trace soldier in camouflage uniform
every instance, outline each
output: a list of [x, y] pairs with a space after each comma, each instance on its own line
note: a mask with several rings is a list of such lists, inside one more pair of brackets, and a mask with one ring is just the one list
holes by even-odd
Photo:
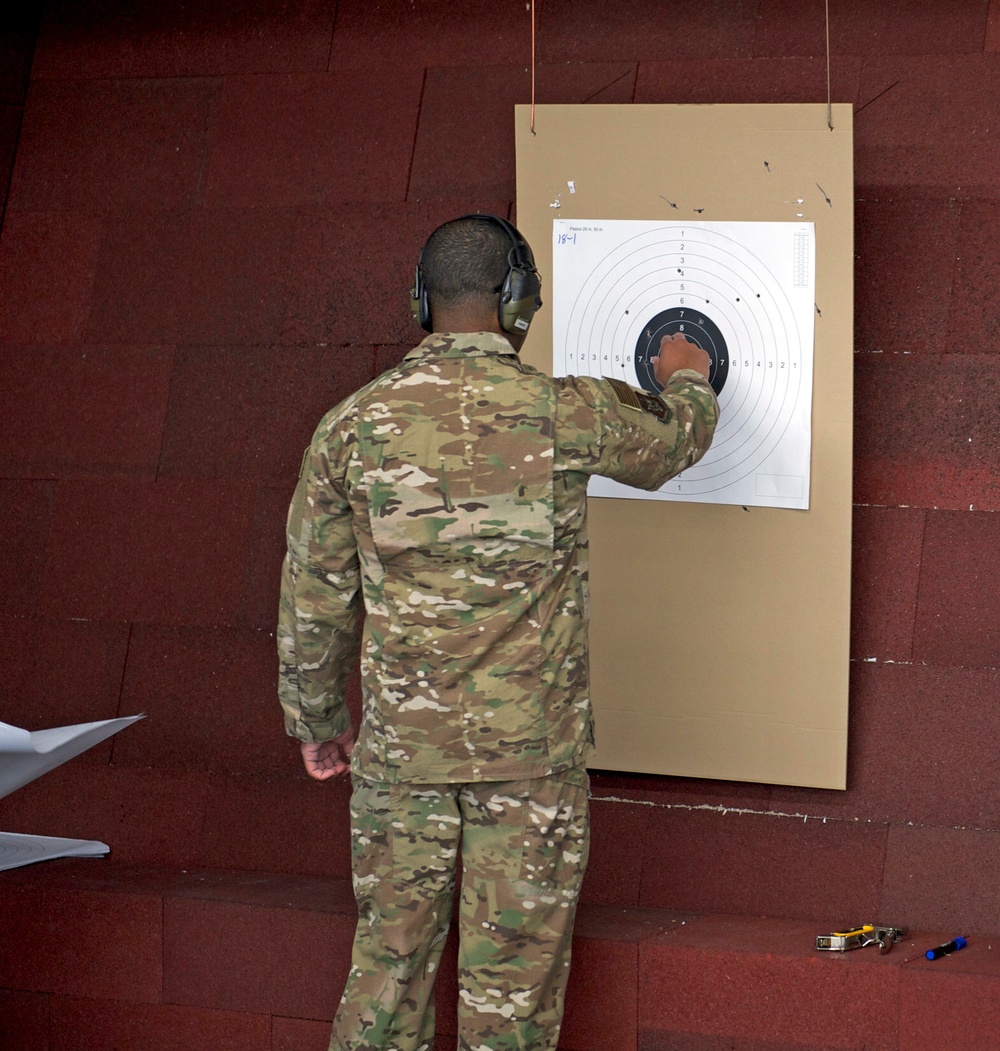
[[[320, 781], [352, 770], [353, 881], [360, 911], [351, 968], [331, 1038], [330, 1051], [431, 1051], [434, 1043], [433, 986], [452, 912], [458, 855], [462, 858], [459, 930], [459, 1051], [541, 1051], [557, 1047], [576, 904], [588, 855], [588, 777], [584, 766], [593, 740], [588, 689], [586, 489], [592, 473], [651, 490], [699, 459], [710, 443], [718, 413], [705, 353], [681, 337], [664, 340], [656, 366], [660, 398], [607, 378], [550, 378], [521, 362], [517, 354], [537, 296], [514, 322], [497, 303], [514, 264], [534, 273], [529, 250], [512, 226], [494, 217], [462, 217], [434, 231], [420, 259], [426, 327], [436, 330], [394, 367], [334, 408], [321, 422], [306, 455], [289, 513], [279, 626], [280, 694], [288, 733], [300, 741], [307, 770]], [[356, 742], [343, 695], [359, 644], [356, 631], [363, 606], [365, 615], [360, 647], [363, 712]]]

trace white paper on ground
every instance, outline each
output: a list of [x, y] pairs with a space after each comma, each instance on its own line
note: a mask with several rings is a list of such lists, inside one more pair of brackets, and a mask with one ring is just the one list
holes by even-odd
[[[139, 715], [36, 731], [28, 731], [0, 721], [0, 799], [59, 766], [144, 716]], [[0, 871], [58, 857], [102, 857], [110, 852], [109, 845], [96, 841], [0, 832]]]
[[102, 857], [110, 852], [109, 846], [101, 842], [66, 838], [27, 835], [0, 832], [0, 872], [43, 860], [64, 857]]
[[143, 717], [139, 715], [30, 732], [0, 721], [0, 798], [27, 784]]

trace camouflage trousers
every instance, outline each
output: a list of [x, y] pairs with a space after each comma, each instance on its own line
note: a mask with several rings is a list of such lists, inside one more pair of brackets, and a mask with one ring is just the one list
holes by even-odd
[[459, 900], [458, 1051], [554, 1051], [557, 1045], [569, 968], [573, 922], [589, 849], [589, 778], [583, 767], [542, 778], [523, 781], [433, 785], [382, 784], [355, 778], [351, 802], [353, 879], [359, 914], [349, 977], [333, 1028], [329, 1051], [434, 1051], [433, 988], [452, 914], [458, 857], [463, 865]]

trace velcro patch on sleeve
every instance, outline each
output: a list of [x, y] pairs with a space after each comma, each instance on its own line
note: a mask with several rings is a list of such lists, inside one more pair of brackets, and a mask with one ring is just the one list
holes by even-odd
[[648, 413], [654, 416], [663, 423], [669, 423], [672, 418], [671, 409], [659, 398], [644, 390], [632, 387], [622, 381], [612, 378], [606, 378], [620, 404], [629, 408]]

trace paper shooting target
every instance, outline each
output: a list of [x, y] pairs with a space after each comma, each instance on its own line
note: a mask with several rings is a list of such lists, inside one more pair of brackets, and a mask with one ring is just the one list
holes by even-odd
[[702, 460], [652, 495], [603, 479], [592, 481], [592, 494], [808, 508], [814, 296], [814, 239], [812, 223], [658, 223], [638, 221], [559, 220], [554, 223], [553, 265], [554, 277], [553, 356], [555, 373], [613, 377], [655, 393], [660, 391], [651, 366], [663, 336], [681, 333], [708, 352], [711, 362], [710, 381], [720, 401], [721, 415], [713, 445]]

